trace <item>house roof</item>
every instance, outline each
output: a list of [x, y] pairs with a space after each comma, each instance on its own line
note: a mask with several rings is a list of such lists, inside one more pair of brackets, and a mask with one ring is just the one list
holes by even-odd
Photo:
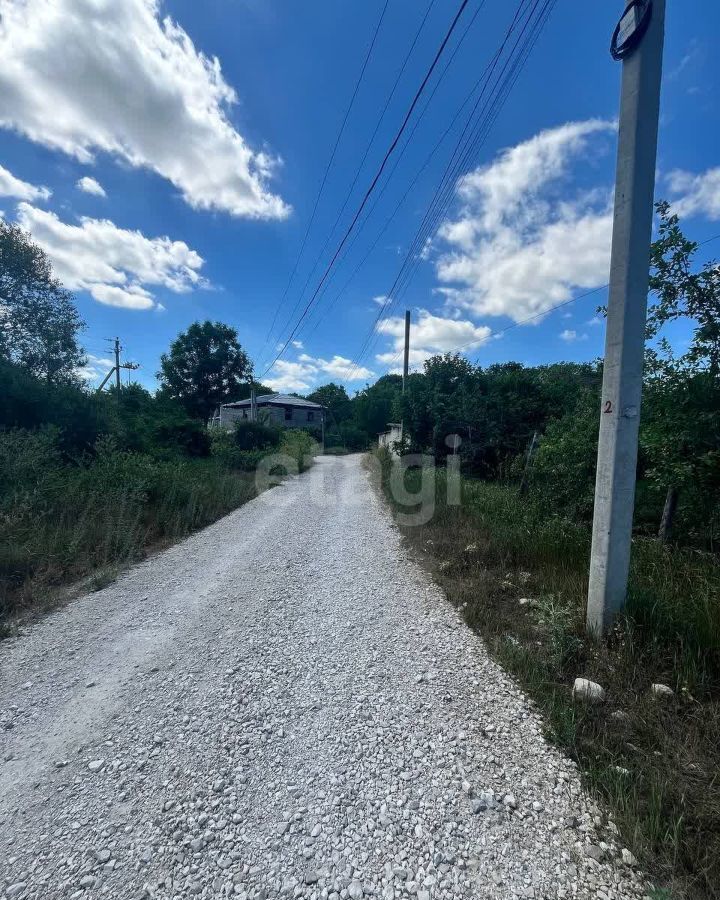
[[[259, 406], [279, 406], [284, 407], [289, 406], [308, 409], [325, 409], [322, 405], [305, 399], [289, 395], [275, 394], [257, 395], [255, 403]], [[223, 408], [249, 408], [251, 404], [250, 398], [244, 400], [223, 404]]]

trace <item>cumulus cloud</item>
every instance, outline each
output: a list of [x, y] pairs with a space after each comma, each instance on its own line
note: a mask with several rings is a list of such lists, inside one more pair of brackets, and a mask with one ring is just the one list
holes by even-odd
[[[418, 367], [427, 359], [437, 354], [476, 347], [488, 340], [492, 330], [486, 326], [477, 326], [467, 320], [437, 316], [426, 310], [420, 310], [417, 321], [412, 325], [411, 332], [409, 360], [411, 367]], [[387, 366], [391, 366], [393, 371], [401, 371], [399, 364], [404, 348], [404, 317], [390, 317], [378, 323], [378, 332], [392, 337], [392, 349], [375, 356], [378, 362]]]
[[697, 175], [681, 170], [675, 170], [669, 173], [667, 177], [670, 190], [675, 197], [672, 203], [673, 212], [682, 217], [689, 217], [695, 215], [703, 215], [710, 219], [720, 219], [720, 166]]
[[85, 175], [76, 182], [76, 187], [80, 190], [86, 193], [102, 197], [106, 197], [107, 195], [105, 190], [96, 179]]
[[61, 221], [55, 213], [38, 209], [25, 202], [18, 204], [17, 221], [47, 253], [52, 262], [55, 273], [65, 286], [73, 290], [87, 290], [99, 303], [133, 309], [149, 309], [157, 305], [147, 286], [161, 286], [178, 294], [205, 285], [200, 272], [204, 262], [201, 256], [182, 241], [174, 241], [167, 237], [147, 238], [141, 232], [121, 229], [108, 219], [81, 218], [79, 226]]
[[263, 382], [276, 391], [307, 391], [328, 379], [348, 382], [353, 381], [360, 381], [373, 376], [373, 372], [365, 367], [354, 367], [351, 360], [336, 354], [330, 360], [302, 353], [296, 361], [278, 360], [273, 367], [270, 378], [264, 378]]
[[31, 201], [43, 201], [49, 199], [51, 192], [47, 187], [33, 185], [20, 179], [15, 176], [7, 169], [0, 165], [0, 196], [18, 198], [16, 199]]
[[132, 166], [150, 169], [171, 182], [193, 208], [223, 210], [238, 216], [269, 219], [285, 218], [290, 210], [280, 197], [268, 192], [267, 181], [278, 161], [266, 152], [254, 152], [229, 119], [228, 112], [238, 100], [234, 90], [223, 78], [218, 58], [209, 58], [196, 49], [189, 35], [168, 16], [161, 20], [159, 0], [4, 0], [0, 25], [0, 97], [0, 125], [12, 129], [37, 142], [89, 163], [99, 150], [115, 155]]
[[559, 337], [564, 341], [570, 343], [587, 340], [587, 333], [578, 334], [577, 330], [570, 329], [566, 329], [560, 333]]
[[458, 184], [459, 216], [444, 223], [439, 232], [441, 250], [435, 262], [441, 291], [450, 307], [468, 310], [476, 315], [507, 316], [517, 321], [539, 314], [570, 298], [576, 288], [592, 289], [607, 282], [612, 224], [611, 190], [584, 191], [562, 198], [558, 189], [566, 181], [572, 163], [601, 156], [607, 147], [606, 136], [614, 131], [614, 123], [602, 120], [588, 120], [549, 129], [498, 155], [497, 159], [465, 176]]

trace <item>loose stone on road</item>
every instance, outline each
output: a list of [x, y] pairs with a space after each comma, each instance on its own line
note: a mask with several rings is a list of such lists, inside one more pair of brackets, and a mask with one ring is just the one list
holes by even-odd
[[525, 696], [495, 664], [428, 576], [409, 557], [359, 458], [321, 458], [308, 473], [266, 493], [212, 526], [125, 573], [115, 584], [63, 607], [0, 645], [0, 847], [0, 896], [11, 898], [105, 897], [110, 898], [353, 898], [630, 898], [644, 895], [634, 860], [581, 789], [575, 766], [543, 740], [541, 722]]

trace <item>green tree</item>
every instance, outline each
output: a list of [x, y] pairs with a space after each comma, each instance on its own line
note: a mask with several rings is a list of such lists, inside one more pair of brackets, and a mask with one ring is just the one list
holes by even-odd
[[331, 413], [331, 420], [335, 423], [339, 424], [347, 420], [352, 414], [351, 406], [351, 402], [346, 390], [343, 386], [331, 383], [316, 388], [312, 393], [308, 395], [307, 399], [323, 406]]
[[368, 386], [357, 394], [353, 400], [353, 417], [356, 427], [366, 435], [368, 442], [376, 441], [379, 433], [386, 430], [389, 422], [393, 421], [393, 415], [397, 421], [398, 409], [397, 405], [401, 390], [401, 378], [397, 375], [385, 375], [372, 385]]
[[720, 268], [716, 262], [708, 261], [695, 272], [694, 259], [699, 245], [685, 237], [680, 227], [678, 216], [671, 213], [669, 204], [664, 201], [655, 204], [660, 218], [659, 237], [652, 245], [650, 287], [652, 298], [648, 312], [648, 337], [655, 337], [666, 323], [682, 318], [688, 318], [695, 323], [693, 338], [685, 358], [686, 363], [707, 368], [714, 377], [720, 376]]
[[161, 355], [161, 370], [157, 375], [161, 383], [163, 394], [180, 401], [191, 416], [206, 420], [220, 404], [236, 399], [247, 389], [247, 384], [252, 378], [252, 364], [248, 356], [239, 343], [236, 329], [222, 323], [206, 321], [194, 323], [172, 342], [169, 353]]
[[31, 238], [17, 226], [0, 220], [0, 356], [20, 366], [30, 374], [53, 384], [77, 382], [77, 369], [85, 363], [85, 357], [78, 343], [78, 334], [85, 325], [76, 308], [73, 295], [53, 276], [50, 261], [42, 249], [32, 242]]

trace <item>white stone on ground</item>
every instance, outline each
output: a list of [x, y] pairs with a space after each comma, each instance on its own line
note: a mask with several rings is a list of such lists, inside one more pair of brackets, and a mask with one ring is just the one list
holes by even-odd
[[605, 698], [605, 692], [601, 685], [588, 679], [577, 677], [573, 686], [573, 697], [577, 699], [592, 702], [602, 702]]
[[656, 698], [667, 699], [674, 697], [674, 691], [667, 685], [660, 683], [655, 683], [651, 685], [651, 692]]

